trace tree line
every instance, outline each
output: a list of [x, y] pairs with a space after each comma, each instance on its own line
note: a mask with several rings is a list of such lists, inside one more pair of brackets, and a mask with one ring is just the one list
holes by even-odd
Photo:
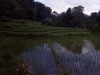
[[32, 20], [41, 21], [47, 17], [49, 17], [51, 14], [51, 8], [46, 6], [43, 4], [39, 2], [34, 2], [34, 0], [0, 0], [0, 18], [1, 20], [5, 19], [9, 19], [7, 18], [12, 19], [12, 18], [15, 19], [28, 19]]
[[84, 14], [83, 10], [84, 12], [84, 7], [80, 5], [78, 6], [76, 6], [71, 9], [72, 8], [68, 8], [66, 12], [61, 12], [63, 13], [59, 14], [55, 11], [53, 12], [51, 18], [53, 21], [55, 26], [72, 27], [70, 28], [85, 28], [90, 30], [94, 33], [99, 33], [100, 31], [100, 11], [98, 12], [92, 12], [90, 15]]
[[34, 21], [35, 19], [35, 21], [44, 22], [41, 24], [56, 26], [66, 27], [79, 28], [86, 28], [92, 30], [92, 32], [96, 32], [96, 33], [100, 32], [100, 11], [98, 12], [92, 12], [91, 15], [84, 14], [84, 7], [80, 5], [78, 6], [76, 6], [72, 8], [69, 8], [65, 11], [67, 12], [63, 12], [59, 14], [55, 11], [52, 12], [52, 9], [50, 7], [44, 6], [46, 5], [40, 2], [36, 2], [33, 0], [0, 0], [0, 21], [7, 21], [11, 19], [29, 19]]

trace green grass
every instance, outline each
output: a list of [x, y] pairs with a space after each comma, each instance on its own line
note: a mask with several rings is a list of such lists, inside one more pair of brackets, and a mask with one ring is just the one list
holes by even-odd
[[42, 26], [40, 22], [37, 22], [33, 21], [35, 22], [31, 21], [25, 20], [24, 19], [25, 23], [21, 23], [21, 21], [17, 20], [18, 21], [14, 20], [13, 22], [0, 22], [0, 34], [3, 35], [9, 35], [22, 36], [26, 36], [30, 35], [34, 37], [34, 36], [37, 37], [41, 37], [39, 36], [44, 37], [46, 36], [46, 38], [48, 34], [50, 38], [51, 37], [55, 37], [68, 36], [86, 36], [91, 34], [91, 32], [85, 29], [73, 28], [58, 27], [48, 26]]

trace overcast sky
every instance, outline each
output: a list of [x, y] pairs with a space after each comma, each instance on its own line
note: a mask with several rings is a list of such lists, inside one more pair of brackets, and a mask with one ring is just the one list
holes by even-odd
[[40, 2], [44, 4], [52, 9], [52, 11], [58, 11], [56, 12], [60, 13], [64, 11], [66, 11], [70, 6], [72, 8], [76, 6], [81, 5], [84, 7], [84, 13], [88, 14], [88, 15], [92, 13], [90, 12], [98, 12], [100, 9], [100, 0], [34, 0]]

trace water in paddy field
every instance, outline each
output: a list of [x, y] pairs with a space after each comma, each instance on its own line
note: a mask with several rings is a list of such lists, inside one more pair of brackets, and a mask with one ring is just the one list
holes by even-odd
[[[83, 41], [84, 44], [81, 51], [83, 51], [80, 54], [76, 53], [74, 53], [68, 50], [60, 44], [56, 43], [53, 43], [52, 46], [53, 49], [57, 55], [64, 68], [65, 68], [69, 75], [100, 75], [100, 52], [99, 50], [95, 50], [94, 47], [94, 46], [90, 41], [86, 40]], [[61, 72], [60, 68], [55, 60], [55, 59], [50, 49], [49, 44], [45, 44], [42, 46], [36, 46], [36, 47], [32, 49], [22, 53], [21, 56], [21, 58], [23, 58], [29, 67], [30, 71], [35, 72], [35, 73], [41, 75], [39, 74], [46, 75], [52, 75], [56, 74], [56, 75], [61, 73]]]
[[51, 75], [55, 74], [59, 74], [60, 72], [60, 70], [54, 59], [54, 58], [53, 54], [52, 54], [48, 44], [44, 44], [43, 46], [37, 46], [32, 50], [30, 50], [26, 52], [22, 53], [21, 57], [22, 55], [22, 57], [25, 61], [29, 67], [30, 71], [34, 71], [35, 73], [40, 75], [40, 74], [44, 75], [51, 74]]

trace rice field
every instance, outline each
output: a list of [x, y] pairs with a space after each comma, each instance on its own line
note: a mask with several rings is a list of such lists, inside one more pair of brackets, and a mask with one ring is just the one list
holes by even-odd
[[[40, 75], [98, 75], [100, 74], [99, 70], [100, 66], [100, 60], [99, 62], [100, 56], [100, 51], [95, 49], [93, 44], [89, 41], [88, 40], [84, 40], [83, 42], [83, 46], [82, 47], [81, 52], [80, 54], [76, 53], [74, 53], [71, 51], [70, 51], [66, 48], [60, 44], [56, 42], [54, 43], [52, 43], [52, 49], [55, 51], [52, 51], [50, 45], [47, 43], [46, 43], [41, 46], [39, 46], [39, 45], [34, 48], [28, 49], [28, 50], [23, 52], [20, 56], [22, 58], [23, 58], [29, 67], [30, 70], [36, 74], [38, 75], [42, 74]], [[64, 71], [68, 72], [65, 74], [62, 73], [62, 68], [58, 65], [61, 65], [62, 64], [62, 66], [65, 70]], [[59, 61], [53, 59], [56, 57], [58, 59], [59, 57]], [[53, 53], [51, 52], [55, 52], [55, 54]], [[57, 63], [58, 61], [59, 63]], [[60, 62], [61, 64], [59, 64]]]
[[[78, 75], [89, 75], [87, 74], [94, 75], [99, 75], [99, 70], [98, 72], [99, 64], [99, 60], [98, 62], [100, 55], [99, 57], [100, 43], [100, 35], [92, 35], [90, 31], [86, 29], [74, 28], [57, 27], [51, 26], [42, 26], [40, 22], [31, 21], [25, 20], [14, 20], [11, 22], [0, 22], [0, 62], [4, 61], [2, 59], [2, 57], [4, 52], [9, 52], [14, 56], [16, 57], [17, 56], [21, 58], [29, 67], [30, 71], [32, 71], [36, 73], [38, 75]], [[89, 56], [88, 56], [83, 52], [87, 51]], [[88, 41], [82, 42], [84, 41], [82, 40], [90, 40]], [[89, 71], [85, 70], [85, 68], [89, 69]], [[93, 50], [93, 52], [88, 51], [90, 50]], [[10, 75], [12, 74], [8, 74], [6, 75]], [[89, 59], [90, 57], [90, 60], [86, 60]], [[90, 55], [93, 54], [93, 56]], [[97, 53], [98, 57], [96, 55]], [[95, 64], [95, 65], [92, 64], [96, 63]], [[82, 72], [85, 71], [85, 73]], [[82, 68], [79, 67], [81, 66]], [[98, 68], [97, 66], [98, 64]], [[90, 66], [90, 70], [89, 68]]]
[[60, 37], [65, 36], [63, 37], [68, 36], [86, 36], [91, 34], [91, 32], [90, 31], [86, 29], [72, 28], [59, 27], [49, 26], [42, 26], [40, 22], [37, 22], [24, 20], [24, 24], [23, 21], [19, 21], [5, 22], [0, 22], [0, 34], [2, 35], [6, 35], [10, 36], [8, 35], [19, 36], [26, 36], [41, 37], [58, 37], [56, 36]]

